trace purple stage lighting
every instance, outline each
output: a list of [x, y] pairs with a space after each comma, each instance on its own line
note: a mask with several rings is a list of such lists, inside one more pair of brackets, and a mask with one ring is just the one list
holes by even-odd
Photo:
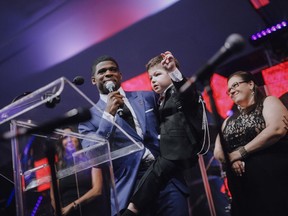
[[250, 40], [250, 41], [252, 44], [253, 45], [258, 45], [265, 41], [273, 38], [283, 34], [288, 29], [287, 26], [287, 21], [283, 21], [281, 22], [276, 24], [272, 26], [255, 33], [256, 34], [251, 35]]

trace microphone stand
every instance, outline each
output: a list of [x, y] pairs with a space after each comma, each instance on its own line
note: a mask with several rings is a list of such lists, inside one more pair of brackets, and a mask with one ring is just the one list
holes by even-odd
[[[222, 121], [220, 116], [217, 110], [216, 104], [213, 96], [213, 92], [209, 82], [212, 75], [212, 72], [215, 67], [216, 66], [210, 67], [211, 66], [207, 67], [203, 67], [206, 69], [204, 71], [206, 76], [203, 76], [203, 69], [199, 71], [202, 72], [202, 73], [198, 73], [198, 76], [193, 76], [189, 79], [187, 81], [180, 89], [180, 92], [183, 93], [192, 86], [196, 84], [195, 82], [199, 81], [205, 86], [204, 88], [207, 92], [211, 106], [212, 112], [212, 118], [213, 118], [216, 125], [217, 134], [219, 134], [220, 140], [221, 145], [223, 150], [226, 163], [227, 167], [228, 165], [229, 167], [230, 163], [226, 147], [225, 148], [223, 136], [221, 129]], [[204, 162], [203, 157], [202, 155], [199, 155], [199, 164], [205, 190], [208, 202], [210, 212], [211, 216], [216, 216], [216, 213], [211, 192]]]
[[[205, 89], [208, 95], [211, 107], [212, 113], [212, 118], [213, 118], [216, 125], [216, 128], [217, 132], [219, 135], [221, 146], [224, 152], [224, 155], [226, 164], [230, 164], [229, 158], [227, 152], [228, 152], [224, 144], [224, 140], [221, 128], [222, 124], [222, 121], [217, 109], [214, 97], [213, 96], [213, 91], [209, 83], [209, 81], [205, 81], [204, 83], [205, 85], [204, 89]], [[210, 80], [210, 77], [209, 78]]]
[[[208, 203], [210, 214], [212, 216], [216, 216], [216, 212], [215, 207], [213, 200], [212, 193], [210, 188], [209, 181], [207, 174], [207, 171], [205, 165], [204, 159], [202, 154], [198, 154], [198, 160], [199, 166], [201, 173], [202, 179], [204, 186], [205, 191]], [[214, 100], [213, 101], [212, 91], [209, 84], [207, 84], [208, 82], [207, 80], [203, 80], [202, 84], [207, 85], [205, 88], [207, 88], [207, 94], [208, 92], [212, 99], [211, 105], [213, 103], [212, 108], [213, 106], [213, 111], [216, 111], [216, 117], [217, 115], [215, 122], [217, 122], [217, 125], [220, 125], [220, 118], [217, 111]], [[187, 80], [187, 81], [180, 89], [180, 93], [182, 93], [183, 93], [193, 86], [194, 85], [196, 85], [197, 77], [194, 76]], [[182, 88], [182, 92], [181, 92], [181, 88]], [[213, 112], [212, 115], [213, 117]]]
[[[209, 181], [207, 174], [206, 168], [204, 160], [203, 155], [199, 154], [199, 159], [198, 161], [200, 169], [203, 182], [205, 191], [207, 198], [210, 214], [212, 216], [217, 216], [215, 206], [213, 200], [212, 194], [210, 186]], [[205, 88], [205, 89], [209, 87], [210, 91], [211, 89], [208, 83], [207, 86]], [[209, 83], [206, 81], [204, 82], [206, 82]], [[204, 84], [206, 85], [206, 83]], [[207, 91], [208, 93], [208, 90]], [[212, 93], [211, 94], [212, 96]]]
[[[212, 113], [212, 118], [213, 118], [216, 125], [217, 134], [219, 135], [221, 147], [222, 147], [224, 154], [226, 166], [230, 166], [231, 165], [230, 162], [227, 149], [225, 145], [224, 144], [224, 140], [221, 128], [222, 124], [222, 121], [217, 109], [214, 97], [213, 96], [213, 91], [209, 83], [210, 82], [206, 80], [204, 83], [205, 87], [204, 88], [206, 91], [208, 95], [211, 107]], [[230, 204], [230, 200], [228, 200], [229, 202], [229, 206]], [[210, 80], [211, 77], [207, 78]]]
[[[180, 92], [183, 93], [193, 85], [198, 80], [202, 81], [204, 85], [208, 95], [210, 102], [212, 110], [212, 116], [215, 122], [217, 131], [219, 135], [221, 144], [224, 154], [226, 165], [230, 165], [229, 157], [228, 156], [227, 149], [225, 148], [224, 141], [221, 129], [221, 119], [216, 107], [215, 101], [213, 97], [213, 93], [209, 83], [211, 77], [214, 69], [231, 55], [242, 50], [245, 44], [242, 36], [238, 34], [232, 34], [226, 39], [225, 43], [216, 54], [214, 54], [202, 68], [196, 72], [196, 75], [187, 80], [185, 84], [180, 88]], [[216, 216], [216, 213], [214, 207], [210, 189], [209, 184], [207, 177], [207, 173], [205, 172], [204, 167], [202, 155], [200, 155], [199, 159], [199, 163], [204, 184], [207, 196], [210, 212], [212, 216]]]

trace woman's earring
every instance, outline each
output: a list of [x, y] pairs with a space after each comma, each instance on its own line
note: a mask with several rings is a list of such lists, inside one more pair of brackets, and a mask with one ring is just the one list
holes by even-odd
[[237, 105], [237, 108], [241, 113], [242, 109], [240, 105]]
[[254, 96], [255, 92], [255, 90], [253, 89], [251, 89], [251, 95]]

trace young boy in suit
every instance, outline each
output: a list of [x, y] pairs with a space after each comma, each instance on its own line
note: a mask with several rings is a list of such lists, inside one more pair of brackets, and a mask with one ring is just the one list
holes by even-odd
[[[203, 132], [202, 127], [204, 107], [201, 102], [201, 97], [198, 93], [194, 84], [184, 92], [180, 94], [180, 88], [185, 84], [187, 80], [179, 70], [179, 66], [178, 62], [174, 57], [171, 52], [168, 51], [153, 58], [147, 63], [146, 68], [149, 74], [152, 88], [156, 93], [160, 94], [159, 108], [160, 120], [160, 155], [153, 163], [146, 172], [140, 181], [135, 191], [127, 210], [121, 216], [137, 215], [150, 205], [157, 197], [161, 188], [167, 184], [173, 175], [177, 174], [181, 175], [184, 169], [192, 166], [196, 164], [198, 158], [197, 154], [201, 151]], [[189, 215], [187, 211], [183, 216]]]

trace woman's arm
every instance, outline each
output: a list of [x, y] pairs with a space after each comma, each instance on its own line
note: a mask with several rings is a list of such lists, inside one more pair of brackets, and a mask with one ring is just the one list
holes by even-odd
[[51, 204], [54, 210], [54, 212], [56, 208], [54, 194], [52, 185], [52, 181], [50, 184], [50, 196]]
[[77, 208], [78, 206], [91, 201], [92, 200], [96, 197], [101, 195], [102, 193], [102, 187], [103, 183], [102, 170], [99, 168], [93, 168], [91, 169], [92, 181], [92, 188], [88, 191], [82, 196], [77, 199], [73, 202], [66, 206], [67, 207], [62, 208], [62, 214], [65, 215], [73, 208]]
[[[214, 152], [214, 157], [222, 163], [226, 163], [225, 157], [220, 138], [220, 137], [219, 133], [216, 138]], [[231, 167], [231, 168], [235, 173], [236, 175], [241, 176], [245, 171], [245, 163], [240, 160], [236, 160], [230, 163]], [[227, 120], [230, 118], [228, 118], [223, 122], [221, 130], [223, 131], [224, 128], [227, 123]]]
[[[221, 140], [220, 139], [220, 135], [218, 134], [215, 141], [214, 154], [215, 159], [219, 160], [221, 163], [225, 163], [225, 159], [224, 152], [222, 146]], [[223, 129], [224, 129], [228, 119], [227, 117], [226, 120], [223, 122], [221, 130], [223, 131]]]
[[215, 141], [214, 154], [215, 159], [219, 160], [221, 163], [225, 163], [225, 159], [223, 149], [221, 145], [220, 138], [219, 134], [218, 134]]
[[[50, 198], [52, 207], [55, 212], [56, 209], [55, 198], [53, 189], [52, 182], [50, 182]], [[59, 183], [57, 180], [57, 188], [59, 184]]]
[[[273, 145], [278, 141], [284, 136], [286, 135], [287, 131], [287, 125], [288, 113], [286, 108], [283, 104], [278, 98], [273, 96], [268, 96], [265, 100], [263, 104], [263, 116], [266, 124], [266, 128], [258, 134], [255, 138], [245, 145], [244, 150], [248, 155], [252, 153], [266, 148]], [[231, 162], [242, 158], [241, 157], [240, 150], [236, 150], [230, 154], [230, 158]]]

